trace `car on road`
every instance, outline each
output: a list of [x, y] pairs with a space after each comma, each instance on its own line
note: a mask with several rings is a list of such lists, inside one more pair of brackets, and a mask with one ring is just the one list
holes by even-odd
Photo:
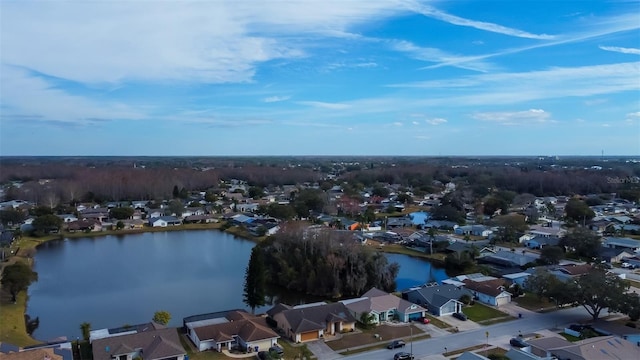
[[402, 340], [394, 340], [387, 345], [387, 348], [390, 349], [401, 348], [406, 346], [406, 343]]
[[399, 352], [394, 355], [394, 360], [413, 360], [414, 358], [415, 357], [411, 354], [406, 352]]
[[454, 317], [460, 320], [465, 321], [467, 320], [467, 316], [464, 313], [460, 312], [455, 312], [457, 313], [453, 313], [453, 317]]
[[521, 348], [529, 346], [521, 337], [515, 337], [510, 339], [510, 345], [512, 345], [514, 347]]

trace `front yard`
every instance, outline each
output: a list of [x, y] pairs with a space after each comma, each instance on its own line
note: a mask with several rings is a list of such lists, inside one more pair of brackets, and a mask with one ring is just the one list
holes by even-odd
[[[361, 332], [344, 334], [341, 339], [325, 342], [332, 349], [336, 351], [346, 350], [351, 348], [365, 346], [367, 345], [384, 347], [393, 339], [403, 338], [409, 344], [411, 333], [415, 337], [420, 336], [420, 338], [424, 338], [424, 331], [412, 325], [410, 330], [409, 326], [399, 326], [381, 325], [373, 329], [367, 330], [361, 330]], [[378, 337], [375, 336], [377, 333]]]
[[517, 305], [523, 308], [534, 311], [539, 311], [544, 310], [555, 309], [556, 304], [547, 300], [546, 298], [540, 299], [534, 294], [530, 293], [525, 293], [525, 295], [520, 297], [514, 297], [513, 300]]
[[464, 307], [462, 311], [469, 319], [469, 320], [480, 323], [505, 318], [511, 318], [510, 315], [501, 311], [476, 302], [474, 305], [469, 305]]

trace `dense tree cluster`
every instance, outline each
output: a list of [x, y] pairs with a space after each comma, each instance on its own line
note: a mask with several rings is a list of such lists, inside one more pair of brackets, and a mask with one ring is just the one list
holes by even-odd
[[288, 224], [279, 233], [256, 246], [263, 253], [268, 282], [298, 292], [335, 298], [358, 296], [372, 287], [377, 287], [386, 291], [395, 291], [395, 281], [399, 268], [398, 263], [389, 263], [384, 255], [368, 247], [364, 247], [356, 243], [350, 234], [316, 229], [306, 229], [295, 224]]
[[38, 276], [37, 272], [33, 271], [30, 266], [22, 262], [16, 262], [15, 264], [9, 265], [4, 268], [0, 282], [4, 288], [10, 292], [13, 302], [15, 302], [18, 293], [27, 289], [30, 284], [38, 280]]
[[607, 272], [604, 268], [597, 266], [587, 273], [576, 278], [565, 281], [561, 281], [551, 273], [541, 270], [526, 279], [525, 288], [535, 294], [540, 298], [546, 298], [559, 304], [577, 304], [583, 306], [592, 317], [594, 321], [598, 319], [602, 310], [607, 309], [612, 312], [620, 311], [634, 318], [640, 317], [640, 302], [637, 294], [627, 292], [629, 284], [615, 274]]

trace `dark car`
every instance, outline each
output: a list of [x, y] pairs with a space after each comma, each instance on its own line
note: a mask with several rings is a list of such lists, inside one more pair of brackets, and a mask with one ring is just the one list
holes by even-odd
[[284, 349], [278, 345], [275, 345], [269, 348], [269, 352], [272, 353], [277, 354], [280, 358], [284, 353]]
[[401, 348], [405, 346], [407, 344], [402, 340], [394, 340], [387, 345], [387, 348], [390, 349]]
[[467, 316], [464, 313], [460, 312], [456, 312], [458, 313], [454, 313], [453, 316], [454, 317], [460, 320], [465, 321], [467, 320]]
[[411, 354], [406, 352], [399, 352], [394, 355], [394, 360], [413, 360], [414, 358], [415, 357]]
[[510, 345], [514, 346], [515, 347], [521, 348], [529, 346], [522, 338], [518, 337], [515, 337], [510, 339]]

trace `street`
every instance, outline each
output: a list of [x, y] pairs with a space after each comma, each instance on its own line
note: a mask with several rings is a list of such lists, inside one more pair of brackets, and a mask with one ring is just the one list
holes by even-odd
[[[539, 313], [527, 314], [523, 318], [454, 334], [417, 341], [412, 344], [408, 344], [404, 350], [408, 352], [412, 350], [416, 359], [421, 359], [432, 355], [444, 353], [445, 346], [450, 351], [487, 343], [486, 333], [490, 334], [487, 341], [491, 344], [492, 338], [516, 336], [520, 333], [525, 334], [547, 329], [562, 327], [578, 321], [590, 320], [591, 317], [582, 306], [546, 313]], [[342, 358], [351, 360], [392, 359], [396, 351], [383, 349], [369, 352], [365, 352]]]

